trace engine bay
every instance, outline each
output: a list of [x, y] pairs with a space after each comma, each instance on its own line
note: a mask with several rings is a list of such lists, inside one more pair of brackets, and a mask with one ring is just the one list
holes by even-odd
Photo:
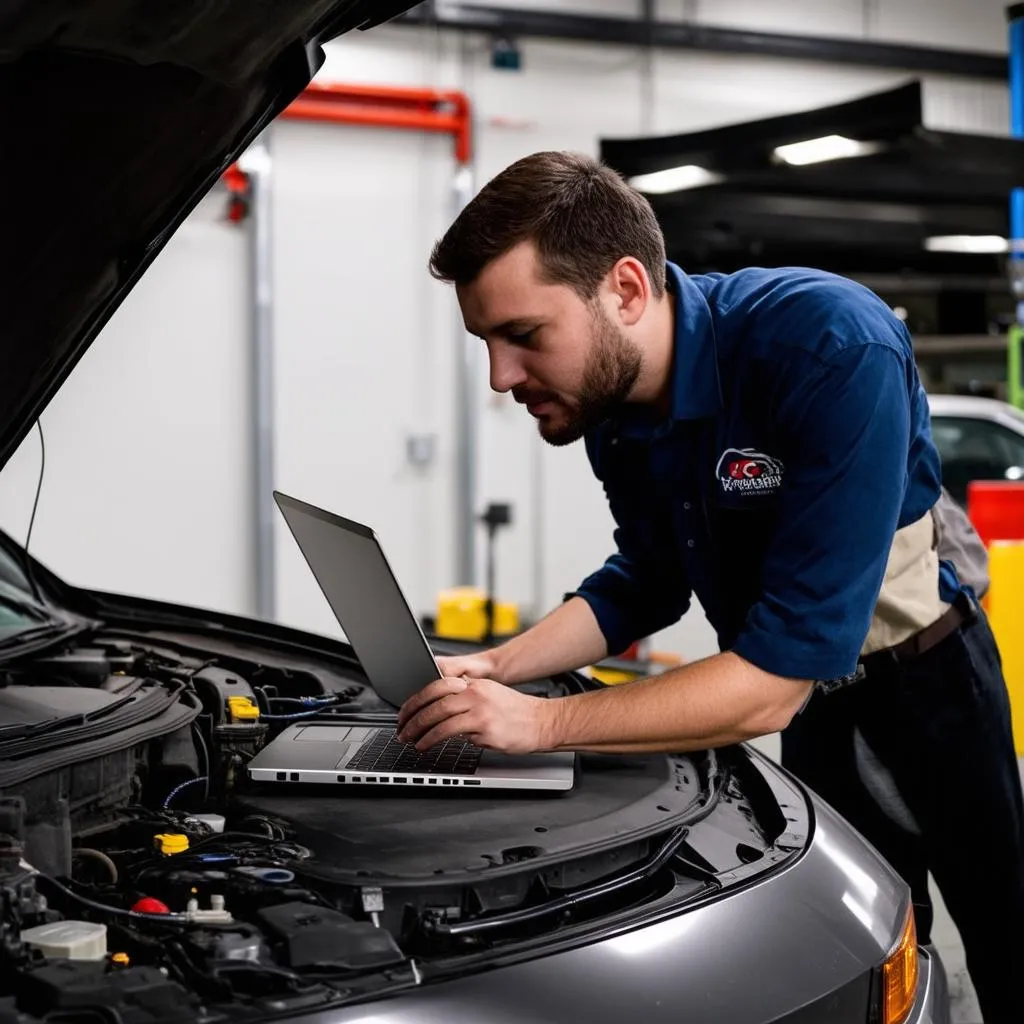
[[[594, 927], [714, 896], [726, 883], [782, 865], [795, 852], [793, 815], [741, 750], [687, 756], [579, 757], [577, 785], [566, 794], [281, 785], [251, 781], [245, 765], [278, 731], [298, 720], [336, 720], [391, 726], [395, 715], [362, 680], [355, 660], [215, 637], [132, 629], [101, 631], [40, 656], [5, 662], [0, 671], [0, 1024], [60, 1018], [62, 1024], [108, 1019], [128, 1022], [194, 1020], [198, 1016], [282, 1017], [389, 993], [485, 965], [498, 954], [535, 955], [545, 941], [585, 941]], [[576, 678], [537, 684], [536, 692], [556, 696], [582, 684]]]

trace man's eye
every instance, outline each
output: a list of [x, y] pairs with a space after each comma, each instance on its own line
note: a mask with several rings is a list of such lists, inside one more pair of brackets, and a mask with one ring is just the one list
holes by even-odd
[[522, 332], [510, 332], [508, 336], [510, 341], [515, 344], [527, 344], [531, 339], [536, 329], [530, 329]]

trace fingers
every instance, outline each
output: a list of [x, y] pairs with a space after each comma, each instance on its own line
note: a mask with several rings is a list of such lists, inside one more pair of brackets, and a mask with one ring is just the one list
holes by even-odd
[[404, 742], [413, 742], [423, 735], [425, 731], [454, 715], [462, 714], [472, 706], [472, 700], [466, 692], [449, 694], [429, 704], [406, 722], [399, 732], [399, 739]]
[[415, 746], [418, 751], [425, 751], [455, 736], [462, 736], [475, 743], [474, 728], [471, 724], [474, 716], [471, 710], [460, 713], [454, 714], [431, 728], [415, 741]]
[[397, 726], [399, 733], [408, 721], [422, 709], [432, 703], [448, 695], [464, 691], [469, 684], [462, 678], [444, 678], [430, 684], [408, 699], [399, 710]]

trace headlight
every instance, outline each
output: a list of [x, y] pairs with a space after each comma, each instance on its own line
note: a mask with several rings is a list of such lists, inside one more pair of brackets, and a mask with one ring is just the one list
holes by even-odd
[[882, 1008], [880, 1024], [904, 1024], [913, 1008], [917, 992], [919, 967], [917, 935], [912, 905], [909, 910], [900, 938], [881, 968], [881, 996]]

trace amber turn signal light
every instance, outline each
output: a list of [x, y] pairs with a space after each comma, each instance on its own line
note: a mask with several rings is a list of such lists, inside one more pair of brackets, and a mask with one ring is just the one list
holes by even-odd
[[913, 1009], [917, 992], [919, 967], [916, 928], [912, 906], [908, 911], [900, 939], [882, 967], [882, 1005], [881, 1024], [904, 1024]]

